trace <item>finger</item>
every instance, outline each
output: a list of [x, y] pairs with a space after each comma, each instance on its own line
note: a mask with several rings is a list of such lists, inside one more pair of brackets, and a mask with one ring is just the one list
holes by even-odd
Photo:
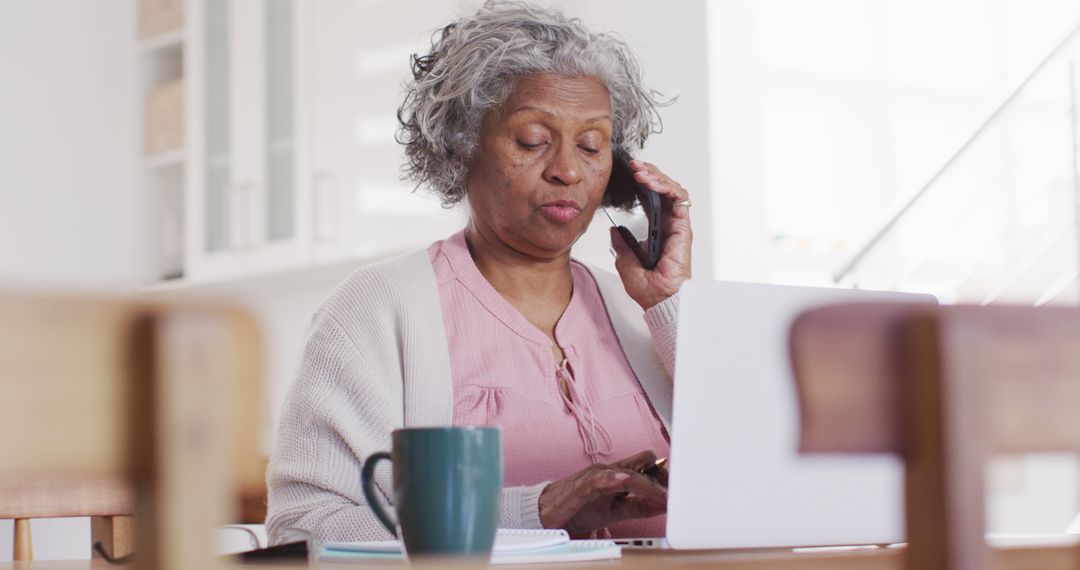
[[633, 473], [615, 469], [594, 469], [579, 481], [574, 493], [575, 502], [580, 501], [579, 509], [586, 504], [603, 496], [616, 494], [627, 490], [627, 486], [633, 477]]
[[662, 213], [661, 220], [665, 227], [665, 231], [668, 236], [681, 232], [689, 233], [690, 210], [689, 205], [683, 202], [690, 200], [688, 192], [680, 186], [673, 187], [668, 186], [649, 188], [662, 195]]
[[612, 508], [611, 517], [615, 521], [634, 519], [647, 518], [660, 515], [665, 513], [667, 509], [667, 501], [650, 498], [645, 498], [637, 496], [630, 496], [614, 504]]
[[[676, 206], [674, 203], [667, 203], [666, 217], [662, 219], [666, 233], [666, 240], [679, 242], [688, 247], [692, 239], [692, 229], [689, 206], [685, 205]], [[667, 243], [665, 243], [664, 251], [668, 249]]]
[[617, 257], [624, 253], [632, 253], [630, 249], [618, 228], [614, 226], [608, 228], [612, 246], [615, 249]]
[[640, 474], [632, 475], [626, 484], [627, 491], [611, 503], [612, 516], [620, 520], [655, 516], [666, 511], [667, 501], [667, 489], [651, 478]]
[[634, 509], [643, 510], [662, 510], [666, 508], [668, 497], [666, 493], [654, 492], [656, 493], [634, 493], [632, 492], [612, 504], [612, 510], [620, 507], [619, 503], [623, 503], [631, 506], [631, 513]]
[[677, 182], [652, 163], [642, 162], [640, 168], [634, 169], [635, 177], [639, 176], [657, 181], [661, 185], [666, 185], [676, 187], [680, 186]]
[[667, 467], [659, 467], [652, 472], [651, 476], [655, 479], [662, 485], [666, 488], [668, 485], [670, 473]]
[[670, 187], [677, 187], [680, 185], [670, 178], [663, 174], [650, 171], [641, 170], [634, 173], [635, 180], [659, 192], [659, 188]]
[[644, 451], [636, 454], [616, 463], [617, 466], [640, 472], [655, 480], [666, 488], [668, 484], [668, 472], [666, 467], [656, 467], [657, 457], [653, 451]]
[[639, 160], [635, 159], [628, 162], [632, 170], [636, 172], [641, 171], [647, 171], [650, 169], [650, 165], [646, 162]]
[[680, 275], [684, 278], [689, 278], [691, 274], [691, 256], [692, 232], [689, 219], [672, 219], [668, 222], [668, 234], [663, 245], [661, 256], [656, 268], [665, 276], [673, 276]]
[[648, 189], [658, 193], [668, 199], [666, 206], [689, 199], [689, 192], [675, 181], [667, 180], [660, 180], [648, 178], [643, 178], [642, 182]]
[[675, 201], [685, 200], [689, 198], [689, 194], [681, 185], [658, 168], [654, 164], [642, 161], [634, 160], [630, 162], [636, 180], [648, 186], [655, 191], [668, 195]]
[[672, 247], [684, 247], [688, 248], [693, 236], [691, 220], [688, 216], [682, 217], [670, 216], [667, 221], [665, 229], [666, 233], [664, 251], [668, 251], [668, 243], [672, 243]]
[[689, 219], [690, 215], [690, 208], [689, 203], [690, 197], [689, 192], [680, 186], [663, 193], [670, 201], [667, 211], [672, 219]]
[[[631, 475], [627, 472], [607, 468], [588, 467], [568, 478], [548, 484], [541, 497], [541, 518], [547, 528], [561, 528], [591, 502], [609, 492], [621, 490]], [[550, 495], [550, 499], [544, 500]]]
[[689, 206], [676, 204], [689, 200], [689, 192], [676, 182], [666, 177], [661, 178], [642, 173], [638, 173], [635, 178], [649, 189], [659, 194], [665, 198], [663, 202], [664, 213], [676, 218], [689, 218]]
[[657, 499], [657, 500], [666, 501], [668, 492], [667, 488], [652, 477], [634, 471], [629, 473], [629, 477], [624, 482], [621, 487], [632, 496]]
[[632, 161], [632, 167], [634, 167], [634, 170], [644, 170], [654, 172], [659, 172], [659, 169], [653, 164], [649, 162], [636, 159]]
[[638, 471], [654, 466], [657, 459], [656, 454], [650, 450], [645, 450], [623, 459], [615, 463], [616, 466], [627, 469]]
[[667, 488], [651, 477], [635, 472], [631, 472], [630, 476], [622, 486], [601, 493], [600, 497], [604, 497], [612, 509], [617, 508], [617, 504], [622, 501], [632, 500], [643, 505], [655, 507], [667, 503]]
[[630, 492], [627, 487], [628, 483], [634, 475], [625, 471], [605, 469], [603, 470], [595, 470], [582, 479], [574, 492], [572, 504], [574, 513], [569, 516], [574, 516], [584, 509], [594, 508], [598, 501], [608, 504], [616, 499], [628, 496]]
[[636, 180], [642, 183], [647, 183], [651, 182], [659, 186], [678, 186], [678, 183], [673, 180], [658, 168], [650, 163], [639, 162], [636, 168], [632, 168]]

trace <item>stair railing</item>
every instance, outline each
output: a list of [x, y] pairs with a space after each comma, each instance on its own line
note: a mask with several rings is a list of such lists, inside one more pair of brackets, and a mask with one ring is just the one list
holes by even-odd
[[[923, 185], [901, 204], [833, 275], [833, 281], [840, 284], [853, 275], [862, 262], [914, 207], [936, 186], [938, 182], [968, 150], [1014, 103], [1025, 89], [1033, 82], [1048, 65], [1068, 50], [1080, 35], [1080, 21], [1019, 81], [1004, 93], [942, 164]], [[1070, 111], [1073, 151], [1072, 175], [1077, 214], [1080, 218], [1080, 110], [1076, 109], [1078, 99], [1075, 60], [1070, 58], [1070, 74], [1072, 93]], [[1080, 244], [1080, 224], [1076, 241]], [[858, 287], [857, 281], [852, 285]]]

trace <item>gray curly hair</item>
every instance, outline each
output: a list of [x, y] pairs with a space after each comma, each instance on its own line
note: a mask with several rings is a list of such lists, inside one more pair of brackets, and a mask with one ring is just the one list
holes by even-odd
[[610, 93], [613, 118], [612, 149], [630, 154], [640, 149], [651, 133], [660, 132], [662, 125], [656, 107], [667, 104], [657, 92], [643, 88], [641, 67], [625, 42], [610, 34], [592, 33], [576, 18], [569, 18], [557, 9], [546, 9], [519, 2], [488, 1], [473, 15], [454, 21], [433, 36], [431, 52], [422, 56], [412, 55], [412, 80], [406, 83], [407, 94], [398, 112], [397, 141], [404, 145], [407, 162], [402, 168], [405, 178], [440, 195], [445, 208], [464, 199], [467, 167], [478, 147], [477, 141], [484, 116], [507, 100], [517, 80], [529, 74], [545, 72], [569, 77], [590, 76], [599, 79]]

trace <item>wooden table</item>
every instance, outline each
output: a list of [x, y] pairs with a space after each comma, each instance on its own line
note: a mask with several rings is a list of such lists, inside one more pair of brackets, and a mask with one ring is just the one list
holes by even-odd
[[[626, 551], [621, 561], [567, 564], [519, 566], [527, 570], [584, 569], [607, 569], [648, 570], [656, 568], [738, 570], [902, 570], [903, 549], [861, 549], [841, 552], [741, 551]], [[1080, 569], [1080, 549], [1074, 546], [1041, 546], [1037, 547], [1015, 547], [995, 549], [996, 568], [1004, 570]], [[0, 570], [102, 570], [122, 568], [99, 559], [72, 561], [0, 562]], [[366, 564], [351, 565], [335, 562], [309, 565], [292, 563], [280, 564], [244, 564], [241, 568], [262, 569], [291, 569], [314, 568], [326, 569], [361, 568], [404, 568], [404, 563]], [[467, 570], [483, 566], [441, 563], [415, 564], [411, 568], [440, 568], [453, 567]]]

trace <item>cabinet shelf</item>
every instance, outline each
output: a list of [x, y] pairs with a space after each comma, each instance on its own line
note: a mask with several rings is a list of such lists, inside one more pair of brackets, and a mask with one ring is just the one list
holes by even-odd
[[184, 39], [184, 29], [181, 28], [145, 39], [139, 40], [138, 49], [141, 54], [153, 54], [160, 51], [181, 47]]
[[175, 149], [148, 156], [144, 156], [142, 160], [142, 167], [146, 170], [153, 170], [175, 166], [182, 166], [187, 155], [183, 149]]
[[402, 249], [369, 255], [358, 255], [330, 263], [307, 263], [284, 269], [255, 272], [231, 278], [193, 279], [187, 276], [161, 280], [144, 286], [142, 292], [148, 294], [166, 293], [171, 294], [243, 294], [259, 291], [276, 291], [286, 288], [302, 287], [315, 283], [335, 283], [342, 280], [357, 268], [402, 254], [409, 250]]

